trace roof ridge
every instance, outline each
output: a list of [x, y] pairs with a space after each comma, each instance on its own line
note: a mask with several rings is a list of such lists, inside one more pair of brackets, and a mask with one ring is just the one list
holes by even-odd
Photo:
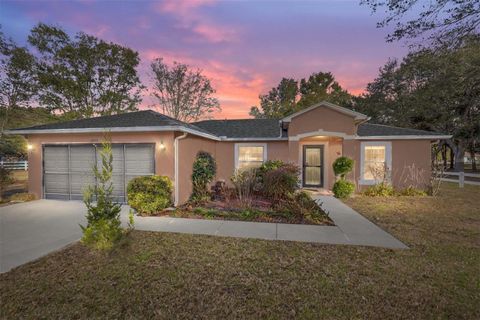
[[266, 120], [277, 121], [280, 119], [274, 118], [244, 118], [240, 119], [209, 119], [193, 122], [193, 123], [212, 122], [231, 121], [251, 121], [256, 120], [254, 121], [261, 120]]

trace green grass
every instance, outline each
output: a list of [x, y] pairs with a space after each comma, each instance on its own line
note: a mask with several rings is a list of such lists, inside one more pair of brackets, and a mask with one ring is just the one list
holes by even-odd
[[409, 245], [411, 250], [394, 250], [366, 247], [323, 245], [303, 243], [227, 238], [181, 234], [133, 232], [128, 240], [109, 254], [94, 253], [79, 243], [34, 262], [0, 275], [0, 314], [2, 318], [126, 318], [130, 319], [153, 318], [211, 318], [215, 319], [250, 318], [289, 319], [293, 318], [330, 319], [480, 319], [480, 226], [479, 187], [469, 186], [462, 190], [452, 185], [445, 185], [440, 198], [420, 197], [371, 198], [359, 196], [346, 202]]

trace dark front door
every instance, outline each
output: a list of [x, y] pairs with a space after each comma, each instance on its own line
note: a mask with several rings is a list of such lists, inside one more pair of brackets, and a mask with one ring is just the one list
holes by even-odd
[[323, 187], [323, 163], [324, 145], [307, 145], [303, 147], [303, 187], [310, 187], [319, 188]]

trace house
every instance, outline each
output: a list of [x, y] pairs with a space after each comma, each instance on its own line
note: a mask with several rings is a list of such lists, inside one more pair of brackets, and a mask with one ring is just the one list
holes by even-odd
[[380, 125], [370, 124], [366, 115], [326, 102], [322, 102], [281, 119], [209, 120], [188, 124], [149, 110], [10, 130], [9, 134], [21, 134], [27, 137], [29, 145], [29, 190], [40, 198], [63, 199], [81, 199], [84, 186], [95, 182], [91, 168], [99, 159], [96, 151], [106, 131], [110, 134], [113, 144], [113, 180], [115, 195], [119, 201], [124, 201], [126, 185], [130, 179], [136, 176], [153, 174], [169, 176], [174, 183], [176, 204], [185, 203], [191, 192], [191, 181], [192, 165], [198, 151], [206, 151], [213, 155], [217, 163], [216, 180], [228, 181], [236, 169], [259, 166], [263, 161], [276, 159], [300, 165], [302, 186], [308, 188], [322, 188], [331, 189], [335, 180], [332, 165], [335, 159], [343, 155], [355, 159], [355, 168], [348, 178], [355, 182], [359, 189], [378, 182], [378, 172], [383, 173], [387, 170], [393, 185], [399, 187], [405, 184], [405, 169], [413, 164], [422, 171], [426, 179], [431, 173], [431, 142], [451, 137], [439, 133]]

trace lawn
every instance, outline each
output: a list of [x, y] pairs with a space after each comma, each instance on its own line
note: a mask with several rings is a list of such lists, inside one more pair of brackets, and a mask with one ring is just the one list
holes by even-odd
[[394, 250], [365, 247], [322, 245], [288, 242], [251, 240], [180, 234], [133, 232], [128, 240], [109, 254], [93, 253], [78, 243], [32, 263], [20, 267], [0, 276], [0, 310], [3, 318], [257, 318], [392, 319], [480, 319], [480, 187], [468, 186], [461, 190], [454, 185], [444, 185], [440, 198], [419, 197], [369, 198], [358, 196], [346, 202], [409, 245], [410, 250]]

